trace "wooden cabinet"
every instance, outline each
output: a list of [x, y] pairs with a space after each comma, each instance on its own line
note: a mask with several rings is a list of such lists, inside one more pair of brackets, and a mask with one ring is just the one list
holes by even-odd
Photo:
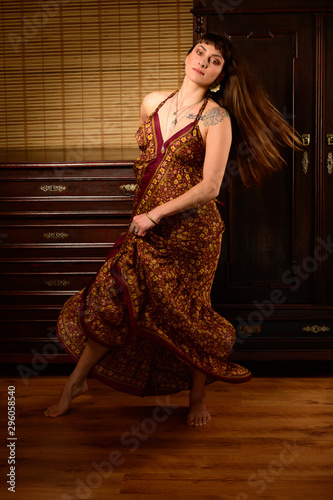
[[0, 196], [1, 215], [0, 230], [0, 286], [1, 306], [0, 330], [1, 362], [31, 361], [37, 353], [44, 354], [49, 353], [48, 359], [58, 362], [70, 360], [56, 339], [56, 321], [62, 305], [74, 293], [85, 287], [101, 266], [113, 244], [128, 227], [132, 208], [132, 190], [135, 185], [133, 163], [138, 151], [127, 151], [128, 160], [121, 160], [112, 150], [103, 154], [111, 160], [78, 162], [66, 161], [15, 161], [15, 153], [10, 161], [1, 161]]
[[333, 143], [332, 92], [333, 8], [330, 2], [244, 0], [240, 2], [220, 2], [208, 0], [204, 2], [194, 2], [195, 38], [205, 31], [227, 34], [238, 52], [270, 95], [275, 105], [300, 134], [308, 134], [309, 144], [302, 152], [283, 151], [287, 166], [265, 182], [260, 189], [242, 190], [236, 178], [230, 175], [231, 191], [223, 190], [222, 197], [227, 206], [220, 213], [226, 224], [222, 255], [213, 288], [212, 301], [218, 311], [230, 319], [237, 328], [238, 335], [233, 359], [333, 359], [333, 334], [332, 285], [333, 281], [332, 166]]

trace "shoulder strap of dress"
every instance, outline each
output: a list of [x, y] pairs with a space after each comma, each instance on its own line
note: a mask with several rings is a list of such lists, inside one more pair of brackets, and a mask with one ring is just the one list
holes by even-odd
[[169, 98], [173, 97], [178, 91], [180, 89], [178, 89], [174, 91], [167, 97], [161, 102], [155, 110], [154, 113], [157, 113], [159, 110]]
[[206, 97], [200, 109], [199, 110], [195, 120], [195, 123], [197, 123], [200, 119], [205, 108], [208, 102], [209, 98], [210, 97]]

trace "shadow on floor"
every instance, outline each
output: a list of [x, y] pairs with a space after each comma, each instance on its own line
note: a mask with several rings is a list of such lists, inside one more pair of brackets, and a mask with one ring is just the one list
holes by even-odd
[[[246, 367], [253, 373], [254, 377], [325, 377], [333, 375], [333, 364], [332, 360], [299, 360], [293, 361], [289, 360], [285, 361], [238, 361], [236, 362]], [[48, 376], [52, 375], [61, 376], [66, 376], [71, 373], [75, 365], [72, 363], [50, 363], [38, 374], [41, 376]], [[17, 368], [17, 364], [13, 363], [4, 363], [0, 365], [0, 376], [3, 377], [15, 376], [19, 375]], [[28, 367], [30, 363], [22, 363]]]

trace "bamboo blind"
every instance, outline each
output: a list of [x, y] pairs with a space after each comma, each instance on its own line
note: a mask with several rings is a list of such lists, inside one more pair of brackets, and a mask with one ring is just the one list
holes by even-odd
[[52, 148], [111, 147], [124, 148], [136, 145], [134, 135], [138, 125], [140, 103], [146, 93], [155, 90], [173, 90], [179, 86], [183, 77], [184, 59], [192, 43], [192, 1], [187, 0], [59, 0], [0, 0], [2, 32], [0, 37], [1, 77], [0, 100], [0, 148]]

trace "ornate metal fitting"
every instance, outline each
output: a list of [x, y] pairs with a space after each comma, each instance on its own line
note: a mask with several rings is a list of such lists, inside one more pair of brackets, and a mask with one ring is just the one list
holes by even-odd
[[68, 237], [69, 236], [68, 233], [62, 232], [46, 232], [48, 233], [44, 233], [43, 236], [46, 239], [64, 239]]
[[40, 186], [40, 190], [41, 190], [44, 192], [61, 192], [66, 190], [67, 188], [66, 186], [56, 185], [43, 185], [45, 186]]

